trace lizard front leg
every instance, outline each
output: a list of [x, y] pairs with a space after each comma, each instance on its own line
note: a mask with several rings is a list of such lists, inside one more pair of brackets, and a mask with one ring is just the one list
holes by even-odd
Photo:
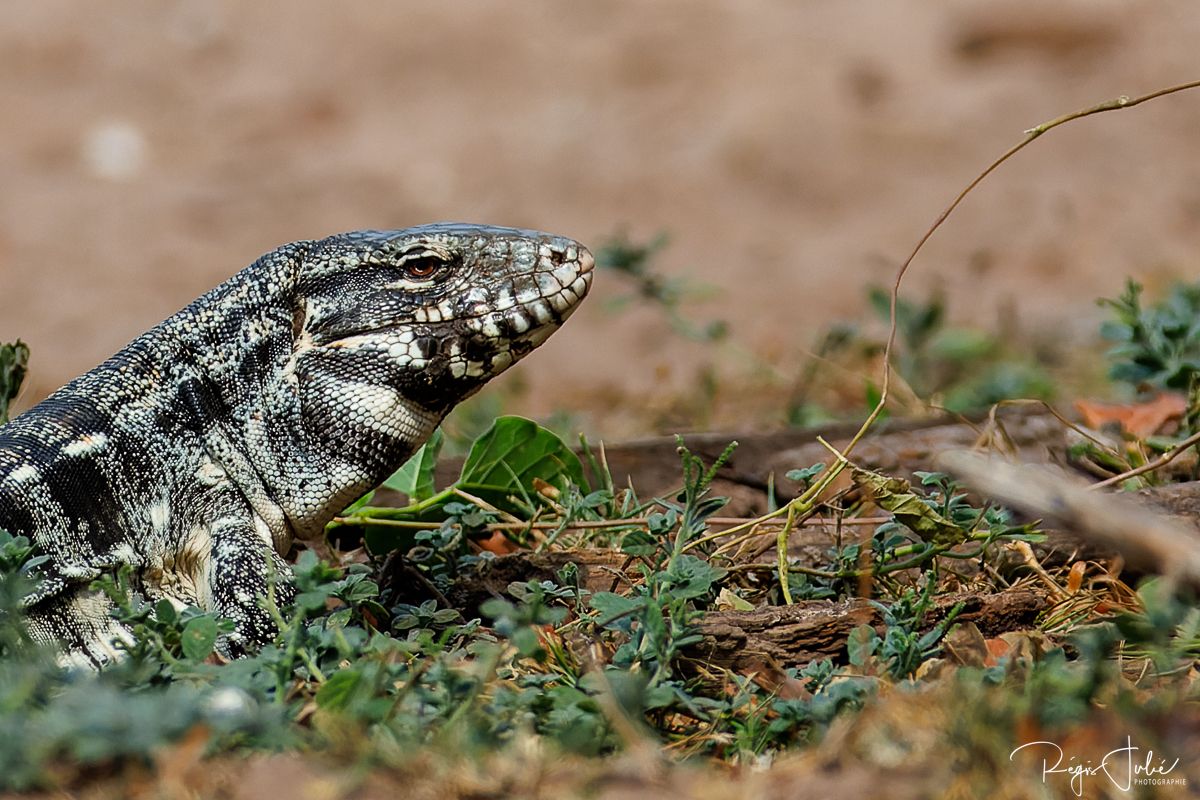
[[132, 640], [130, 631], [112, 616], [113, 604], [105, 592], [82, 585], [66, 587], [61, 594], [31, 606], [25, 613], [29, 633], [35, 643], [55, 646], [60, 650], [59, 663], [64, 666], [98, 669], [121, 658], [119, 642]]
[[[161, 569], [152, 569], [143, 587], [149, 600], [166, 597], [178, 605], [196, 605], [235, 622], [235, 631], [218, 642], [217, 649], [230, 659], [247, 654], [272, 641], [278, 629], [273, 617], [262, 604], [274, 584], [274, 602], [282, 609], [293, 601], [295, 593], [288, 564], [272, 549], [270, 534], [248, 508], [237, 515], [220, 517], [210, 525], [194, 527], [189, 543]], [[115, 607], [104, 591], [83, 585], [63, 587], [53, 598], [32, 604], [25, 612], [30, 636], [36, 643], [57, 645], [61, 650], [60, 662], [65, 666], [100, 668], [121, 658], [119, 641], [132, 641], [131, 631], [112, 616]]]
[[279, 609], [288, 606], [295, 597], [290, 567], [273, 549], [270, 534], [264, 523], [247, 510], [245, 515], [221, 518], [213, 522], [209, 531], [211, 546], [207, 579], [209, 598], [206, 608], [235, 622], [235, 630], [218, 645], [218, 650], [227, 657], [238, 657], [254, 651], [273, 640], [278, 630], [275, 620], [263, 604], [273, 587], [273, 598]]

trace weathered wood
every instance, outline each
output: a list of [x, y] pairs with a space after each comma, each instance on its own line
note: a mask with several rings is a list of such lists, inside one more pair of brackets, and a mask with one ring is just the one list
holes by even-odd
[[[721, 611], [706, 613], [697, 625], [704, 640], [688, 649], [687, 658], [697, 665], [750, 673], [771, 667], [799, 666], [815, 659], [830, 658], [844, 662], [847, 637], [854, 628], [864, 624], [873, 625], [882, 636], [885, 630], [879, 611], [866, 600], [858, 598], [840, 601], [803, 601], [791, 606], [769, 606], [745, 612]], [[452, 605], [469, 617], [476, 615], [480, 605], [490, 597], [505, 597], [509, 582], [551, 579], [569, 562], [578, 565], [580, 586], [592, 592], [615, 590], [634, 576], [625, 577], [630, 565], [627, 556], [610, 549], [542, 553], [517, 553], [496, 558], [491, 563], [456, 582], [446, 593]], [[923, 629], [931, 629], [959, 602], [965, 604], [955, 622], [973, 622], [985, 636], [1030, 628], [1051, 602], [1039, 591], [1021, 588], [994, 594], [964, 592], [936, 597]]]
[[[759, 669], [765, 661], [784, 667], [801, 666], [815, 659], [830, 658], [844, 662], [847, 637], [854, 628], [864, 624], [873, 625], [880, 634], [885, 631], [878, 610], [865, 599], [837, 601], [808, 601], [789, 606], [766, 607], [746, 612], [717, 612], [706, 614], [698, 625], [704, 640], [689, 650], [689, 657], [710, 666], [745, 672]], [[1034, 624], [1039, 613], [1051, 605], [1049, 599], [1038, 591], [1020, 589], [994, 594], [962, 593], [937, 597], [926, 621], [926, 630], [937, 624], [954, 605], [961, 601], [965, 605], [955, 621], [972, 622], [987, 636], [1028, 628]]]

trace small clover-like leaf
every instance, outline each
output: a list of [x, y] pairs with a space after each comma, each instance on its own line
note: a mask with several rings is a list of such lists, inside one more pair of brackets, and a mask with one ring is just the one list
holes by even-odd
[[212, 617], [206, 615], [193, 618], [184, 627], [181, 637], [181, 646], [184, 654], [187, 658], [197, 661], [205, 660], [212, 652], [219, 632], [218, 622]]

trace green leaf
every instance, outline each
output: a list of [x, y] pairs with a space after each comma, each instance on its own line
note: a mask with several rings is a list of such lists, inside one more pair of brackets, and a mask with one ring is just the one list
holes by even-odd
[[324, 709], [339, 709], [347, 707], [356, 690], [364, 678], [362, 673], [355, 669], [347, 668], [339, 671], [330, 676], [318, 690], [316, 694], [316, 701], [318, 706]]
[[635, 529], [624, 536], [621, 541], [620, 548], [622, 553], [633, 556], [652, 556], [659, 547], [659, 540], [648, 532], [640, 529]]
[[155, 606], [155, 618], [161, 622], [168, 624], [174, 623], [178, 617], [177, 611], [174, 605], [169, 599], [163, 598]]
[[536, 478], [564, 489], [569, 481], [586, 493], [589, 489], [579, 457], [554, 433], [525, 418], [508, 416], [498, 418], [473, 444], [457, 481], [450, 487], [403, 508], [364, 507], [356, 510], [353, 522], [365, 526], [364, 540], [371, 553], [380, 554], [410, 547], [414, 540], [413, 532], [385, 524], [371, 525], [372, 519], [417, 522], [443, 522], [452, 514], [447, 505], [462, 502], [457, 490], [478, 498], [503, 511], [524, 518], [533, 512], [528, 502]]
[[726, 570], [714, 567], [703, 559], [685, 554], [677, 557], [669, 567], [664, 576], [672, 585], [671, 594], [678, 598], [688, 599], [701, 597], [707, 594], [714, 583], [726, 575]]
[[610, 627], [620, 630], [626, 630], [631, 626], [634, 616], [645, 607], [645, 599], [638, 597], [629, 597], [607, 592], [597, 592], [588, 599], [588, 604], [600, 617], [599, 622], [604, 627]]
[[384, 482], [384, 487], [400, 492], [408, 496], [412, 502], [420, 502], [428, 499], [435, 494], [434, 472], [444, 437], [439, 427], [424, 445], [416, 451], [405, 464]]
[[875, 653], [880, 643], [880, 639], [874, 629], [869, 625], [864, 624], [853, 629], [847, 639], [848, 659], [853, 666], [863, 667], [871, 656]]
[[458, 484], [474, 484], [507, 489], [518, 492], [531, 486], [534, 477], [557, 485], [565, 478], [585, 491], [590, 490], [583, 473], [582, 463], [576, 454], [554, 433], [525, 418], [514, 416], [505, 416], [497, 419], [490, 428], [475, 441], [462, 467]]
[[825, 464], [822, 461], [805, 468], [789, 470], [784, 476], [788, 479], [800, 483], [807, 488], [813, 478], [825, 468]]
[[1100, 336], [1106, 340], [1120, 342], [1126, 342], [1131, 341], [1134, 337], [1134, 333], [1130, 327], [1117, 321], [1107, 320], [1100, 324]]
[[533, 657], [539, 655], [543, 650], [538, 633], [534, 628], [527, 626], [522, 626], [515, 629], [511, 634], [509, 638], [510, 643], [516, 648], [520, 657]]
[[217, 621], [210, 616], [201, 616], [194, 618], [187, 623], [182, 631], [181, 644], [184, 655], [188, 658], [196, 661], [200, 661], [206, 658], [212, 653], [219, 631]]

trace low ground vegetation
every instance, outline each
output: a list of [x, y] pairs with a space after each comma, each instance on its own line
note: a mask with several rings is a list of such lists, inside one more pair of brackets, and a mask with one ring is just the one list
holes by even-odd
[[[1053, 742], [1096, 756], [1132, 741], [1169, 791], [1200, 781], [1193, 755], [1200, 747], [1200, 609], [1186, 583], [1125, 572], [1119, 555], [1058, 546], [1056, 533], [971, 493], [932, 466], [909, 476], [887, 474], [836, 456], [789, 471], [790, 498], [769, 482], [756, 516], [726, 517], [729, 500], [712, 489], [736, 444], [709, 461], [676, 444], [678, 490], [647, 498], [613, 480], [603, 447], [565, 439], [530, 420], [501, 416], [471, 442], [454, 481], [436, 485], [443, 439], [436, 436], [380, 489], [347, 509], [321, 542], [294, 554], [298, 597], [288, 608], [262, 597], [280, 627], [276, 642], [250, 657], [227, 663], [214, 649], [230, 623], [198, 609], [146, 603], [119, 572], [98, 581], [134, 635], [123, 660], [95, 675], [64, 671], [26, 633], [19, 608], [43, 558], [26, 538], [0, 532], [0, 786], [35, 792], [83, 787], [116, 794], [249, 793], [233, 775], [268, 765], [337, 796], [407, 790], [415, 796], [618, 795], [651, 789], [687, 794], [820, 796], [832, 778], [851, 796], [929, 796], [1028, 796], [1044, 788], [1039, 759], [1012, 756], [1021, 742]], [[1200, 366], [1196, 287], [1183, 287], [1150, 307], [1131, 283], [1102, 333], [1113, 342], [1112, 376], [1129, 399], [1062, 457], [1131, 490], [1194, 477]], [[1008, 393], [994, 376], [1008, 354], [974, 333], [956, 350], [932, 304], [901, 311], [899, 373], [914, 389], [962, 398], [961, 411], [1042, 392], [1038, 382], [1016, 381]], [[1149, 432], [1123, 428], [1141, 395], [1175, 392], [1181, 400]], [[19, 345], [0, 350], [0, 416], [18, 388], [29, 352]], [[765, 612], [778, 615], [761, 640], [728, 638]], [[1171, 468], [1132, 474], [1166, 453], [1179, 456]], [[1088, 777], [1089, 791], [1114, 792], [1107, 778]], [[1058, 792], [1080, 775], [1049, 775]], [[688, 334], [723, 336], [711, 325]]]

